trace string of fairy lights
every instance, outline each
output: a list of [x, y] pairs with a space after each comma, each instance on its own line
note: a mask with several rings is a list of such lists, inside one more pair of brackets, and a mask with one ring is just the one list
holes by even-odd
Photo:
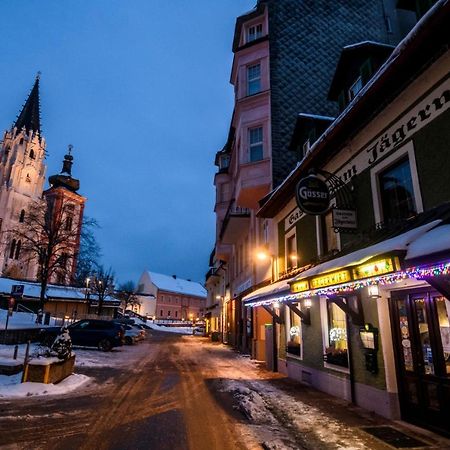
[[323, 288], [297, 293], [291, 293], [274, 297], [258, 300], [258, 299], [246, 301], [245, 304], [248, 307], [267, 306], [276, 303], [283, 303], [291, 301], [295, 301], [316, 296], [332, 296], [346, 294], [366, 287], [379, 285], [384, 286], [399, 282], [408, 279], [423, 280], [427, 278], [450, 275], [450, 262], [424, 267], [419, 266], [407, 268], [403, 271], [399, 271], [394, 273], [371, 277], [366, 279], [357, 280]]

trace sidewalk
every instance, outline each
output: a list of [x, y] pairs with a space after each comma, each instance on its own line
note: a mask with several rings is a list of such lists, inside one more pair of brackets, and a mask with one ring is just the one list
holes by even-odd
[[[265, 449], [287, 450], [292, 449], [321, 450], [341, 449], [352, 450], [380, 450], [412, 448], [419, 449], [450, 449], [450, 440], [431, 432], [400, 421], [391, 421], [347, 402], [316, 390], [302, 383], [289, 379], [283, 375], [267, 371], [262, 363], [250, 360], [250, 358], [236, 353], [230, 349], [224, 352], [225, 347], [220, 344], [211, 343], [204, 340], [202, 344], [210, 348], [216, 362], [215, 365], [208, 357], [208, 364], [213, 364], [221, 376], [218, 382], [219, 390], [233, 394], [235, 407], [244, 414], [255, 444], [259, 443]], [[224, 359], [228, 360], [231, 366], [224, 366]]]

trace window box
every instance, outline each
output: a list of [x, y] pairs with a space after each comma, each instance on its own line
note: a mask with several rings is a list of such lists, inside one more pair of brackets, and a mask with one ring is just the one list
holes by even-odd
[[331, 348], [327, 348], [323, 358], [326, 363], [348, 368], [348, 355], [347, 350], [338, 350]]

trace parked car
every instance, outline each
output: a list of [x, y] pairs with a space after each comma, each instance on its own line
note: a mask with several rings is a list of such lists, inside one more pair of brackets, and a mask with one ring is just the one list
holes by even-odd
[[[73, 345], [78, 346], [92, 346], [104, 351], [110, 351], [113, 347], [117, 347], [123, 345], [124, 335], [124, 330], [121, 324], [112, 321], [92, 319], [84, 319], [76, 322], [68, 326], [68, 329]], [[56, 336], [60, 331], [60, 327], [53, 327], [42, 330], [40, 341], [47, 344], [52, 342]]]
[[[130, 345], [131, 345], [141, 340], [145, 339], [146, 335], [146, 334], [145, 330], [140, 329], [138, 326], [129, 324], [125, 324], [121, 323], [122, 326], [123, 326], [124, 330], [124, 340], [125, 344]], [[120, 322], [115, 321], [116, 323], [120, 323]]]

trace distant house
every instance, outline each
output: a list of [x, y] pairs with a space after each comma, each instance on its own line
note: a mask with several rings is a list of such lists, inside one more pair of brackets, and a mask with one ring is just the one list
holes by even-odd
[[[98, 307], [98, 297], [92, 293], [88, 294], [84, 288], [56, 285], [48, 285], [46, 296], [47, 300], [45, 304], [44, 311], [50, 313], [52, 317], [71, 319], [79, 319], [90, 316], [96, 315]], [[6, 309], [8, 306], [13, 286], [23, 286], [23, 296], [15, 301], [14, 309], [37, 311], [39, 307], [40, 295], [40, 284], [35, 282], [21, 281], [3, 277], [0, 277], [0, 307]], [[115, 317], [117, 308], [121, 305], [119, 301], [110, 296], [106, 296], [103, 303], [102, 312], [102, 317]]]
[[200, 283], [179, 278], [175, 275], [171, 276], [148, 271], [144, 271], [138, 283], [138, 294], [142, 294], [141, 301], [141, 314], [149, 316], [154, 316], [158, 319], [166, 319], [193, 320], [201, 318], [206, 300], [206, 290]]

